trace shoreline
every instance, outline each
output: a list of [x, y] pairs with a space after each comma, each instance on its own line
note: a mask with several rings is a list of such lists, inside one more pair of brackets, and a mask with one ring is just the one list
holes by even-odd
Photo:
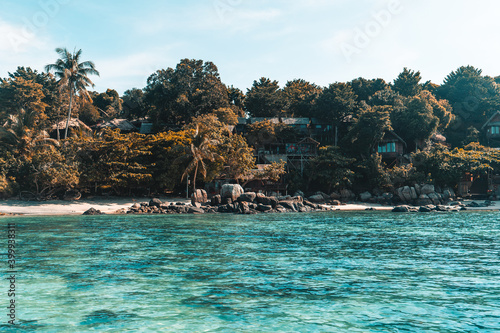
[[[94, 198], [75, 201], [67, 201], [59, 200], [40, 202], [13, 200], [8, 200], [0, 201], [0, 216], [14, 216], [18, 215], [25, 216], [52, 216], [75, 215], [81, 215], [86, 211], [91, 208], [97, 209], [106, 214], [124, 214], [119, 210], [125, 210], [125, 213], [133, 204], [150, 201], [145, 198]], [[378, 204], [371, 204], [360, 202], [355, 202], [337, 206], [326, 205], [333, 211], [364, 211], [373, 208], [373, 211], [391, 211], [396, 206], [385, 206]], [[494, 211], [500, 209], [500, 202], [493, 202], [491, 207], [468, 207], [466, 211]], [[166, 203], [181, 203], [190, 204], [191, 200], [180, 198], [159, 198]], [[473, 202], [468, 200], [463, 203]]]

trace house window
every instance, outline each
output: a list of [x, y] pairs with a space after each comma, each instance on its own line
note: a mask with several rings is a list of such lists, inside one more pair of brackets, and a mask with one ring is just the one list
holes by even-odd
[[396, 151], [396, 142], [391, 142], [387, 143], [379, 144], [378, 149], [378, 153], [395, 153]]
[[490, 130], [491, 134], [494, 135], [499, 135], [500, 133], [500, 126], [492, 126]]

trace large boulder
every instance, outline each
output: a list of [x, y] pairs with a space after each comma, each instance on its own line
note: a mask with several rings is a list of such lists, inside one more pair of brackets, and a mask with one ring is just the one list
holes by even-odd
[[392, 212], [409, 212], [410, 210], [409, 206], [403, 205], [399, 206], [397, 206], [393, 208]]
[[297, 190], [293, 196], [296, 197], [302, 197], [306, 196], [303, 194], [305, 193], [299, 190], [298, 191]]
[[238, 184], [224, 184], [221, 189], [221, 194], [222, 200], [229, 198], [230, 198], [232, 202], [235, 202], [244, 192], [243, 188]]
[[89, 209], [82, 214], [85, 215], [102, 215], [105, 213], [103, 213], [99, 210], [96, 209], [92, 207], [92, 208]]
[[336, 192], [332, 192], [330, 195], [330, 198], [334, 200], [341, 200], [341, 198], [342, 198], [340, 194]]
[[149, 205], [151, 207], [158, 207], [158, 208], [162, 205], [162, 201], [161, 200], [157, 198], [154, 198], [150, 200]]
[[202, 208], [194, 207], [189, 207], [187, 211], [188, 214], [204, 214], [205, 212]]
[[280, 205], [285, 208], [294, 212], [298, 211], [298, 207], [297, 204], [292, 201], [286, 200], [282, 200], [284, 201], [279, 201], [279, 205]]
[[418, 195], [415, 188], [414, 187], [410, 187], [410, 192], [411, 198], [412, 200], [416, 200], [418, 197]]
[[417, 184], [415, 184], [414, 187], [416, 191], [418, 197], [419, 196], [422, 194], [421, 191], [421, 185]]
[[360, 199], [362, 202], [366, 202], [370, 200], [372, 198], [372, 194], [369, 192], [364, 192], [359, 195]]
[[412, 201], [411, 190], [409, 186], [405, 186], [402, 190], [402, 195], [404, 199], [405, 202], [410, 202]]
[[428, 195], [422, 194], [421, 194], [418, 199], [417, 202], [418, 205], [421, 206], [427, 206], [433, 204], [433, 202], [429, 197]]
[[421, 190], [421, 194], [425, 194], [428, 195], [432, 193], [435, 193], [435, 189], [434, 185], [427, 184], [423, 186], [422, 186]]
[[208, 200], [207, 192], [205, 190], [201, 189], [198, 189], [192, 193], [191, 198], [191, 202], [193, 206], [196, 203], [206, 203]]
[[431, 199], [433, 204], [436, 205], [436, 206], [441, 204], [441, 201], [439, 195], [435, 193], [431, 193], [429, 194], [428, 195], [429, 199]]
[[316, 194], [308, 198], [309, 201], [317, 203], [321, 203], [325, 202], [325, 198], [320, 194]]
[[271, 211], [274, 208], [270, 205], [268, 205], [258, 204], [257, 209], [258, 211], [265, 212]]
[[220, 195], [214, 195], [211, 200], [211, 205], [213, 206], [217, 206], [221, 205], [222, 201], [222, 199]]
[[343, 189], [340, 194], [343, 201], [347, 201], [351, 200], [355, 198], [355, 194], [351, 191], [347, 189]]
[[244, 193], [239, 196], [238, 201], [242, 202], [246, 202], [253, 203], [255, 200], [257, 196], [255, 192], [246, 192], [248, 193]]
[[401, 187], [396, 189], [395, 193], [399, 198], [402, 202], [405, 202], [406, 200], [403, 194], [403, 187]]

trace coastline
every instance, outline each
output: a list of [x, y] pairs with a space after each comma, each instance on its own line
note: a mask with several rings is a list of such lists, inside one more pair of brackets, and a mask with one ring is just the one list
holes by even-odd
[[[149, 198], [95, 198], [75, 201], [67, 201], [59, 200], [40, 202], [13, 200], [0, 201], [0, 216], [24, 215], [25, 216], [49, 216], [72, 215], [81, 215], [90, 208], [94, 208], [106, 214], [124, 214], [119, 210], [125, 210], [125, 213], [133, 204], [144, 202], [148, 202]], [[373, 208], [374, 211], [390, 211], [396, 206], [384, 206], [377, 204], [372, 204], [357, 202], [338, 206], [333, 206], [327, 205], [331, 210], [338, 211], [364, 211]], [[500, 202], [493, 202], [491, 207], [468, 207], [467, 211], [488, 210], [492, 211], [500, 209]], [[169, 204], [178, 202], [190, 204], [190, 200], [179, 198], [161, 198], [161, 200]], [[463, 203], [473, 202], [468, 200]]]

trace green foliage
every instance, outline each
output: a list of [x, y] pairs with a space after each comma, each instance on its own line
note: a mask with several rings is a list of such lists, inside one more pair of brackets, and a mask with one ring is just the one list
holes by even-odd
[[352, 116], [354, 115], [357, 109], [357, 105], [356, 103], [357, 97], [350, 85], [343, 83], [334, 83], [323, 90], [316, 100], [315, 113], [316, 117], [330, 123], [337, 125], [348, 120]]
[[256, 179], [266, 179], [274, 182], [278, 182], [282, 176], [286, 174], [285, 165], [286, 167], [286, 162], [282, 160], [279, 161], [281, 162], [272, 162], [271, 164], [265, 165], [263, 170], [257, 173], [255, 176]]
[[254, 81], [253, 86], [247, 91], [245, 102], [246, 111], [253, 117], [275, 117], [281, 115], [284, 106], [284, 102], [282, 92], [277, 81], [271, 81], [270, 79], [262, 77], [259, 81]]
[[359, 102], [363, 101], [368, 102], [373, 97], [375, 93], [388, 89], [390, 89], [389, 85], [382, 79], [374, 79], [368, 80], [361, 77], [356, 79], [355, 79], [348, 83], [351, 87], [353, 91], [357, 96], [357, 101]]
[[402, 73], [401, 72], [394, 81], [393, 87], [394, 91], [405, 97], [411, 97], [417, 95], [422, 91], [422, 87], [420, 84], [421, 79], [421, 75], [419, 71], [416, 72], [412, 70], [410, 70], [405, 67]]
[[214, 111], [214, 113], [220, 122], [224, 124], [230, 125], [234, 125], [238, 124], [238, 117], [236, 113], [230, 108], [220, 108]]
[[122, 111], [124, 115], [127, 119], [133, 119], [142, 118], [146, 116], [148, 112], [148, 107], [145, 100], [144, 92], [140, 89], [135, 88], [125, 91], [122, 97]]
[[54, 75], [58, 79], [58, 83], [61, 90], [67, 91], [69, 98], [67, 121], [64, 138], [67, 138], [69, 123], [72, 111], [72, 105], [74, 94], [77, 93], [84, 99], [90, 101], [91, 99], [89, 94], [86, 88], [89, 86], [94, 86], [93, 82], [89, 79], [89, 75], [99, 75], [99, 73], [96, 69], [94, 63], [90, 61], [86, 61], [80, 62], [80, 58], [82, 53], [81, 49], [77, 51], [75, 50], [72, 55], [67, 49], [55, 48], [60, 57], [54, 64], [50, 64], [45, 67], [47, 72], [54, 71]]
[[228, 91], [224, 84], [221, 82], [217, 68], [212, 62], [204, 62], [201, 60], [194, 60], [184, 59], [173, 69], [159, 70], [148, 78], [147, 85], [145, 89], [145, 100], [152, 106], [151, 115], [158, 125], [167, 124], [174, 124], [179, 125], [183, 123], [187, 123], [194, 117], [209, 113], [222, 107], [229, 107], [229, 102]]
[[310, 183], [313, 183], [321, 187], [321, 189], [329, 193], [336, 189], [350, 188], [355, 179], [355, 174], [352, 169], [352, 165], [357, 160], [345, 156], [338, 147], [329, 146], [320, 148], [319, 155], [312, 160], [310, 164], [311, 168], [309, 175], [310, 175]]
[[386, 131], [391, 130], [390, 115], [392, 111], [392, 107], [388, 106], [378, 106], [370, 107], [365, 104], [362, 110], [354, 120], [351, 128], [343, 143], [346, 148], [350, 150], [354, 156], [368, 157], [374, 152], [377, 145], [383, 138]]
[[296, 79], [298, 80], [288, 81], [282, 92], [285, 104], [284, 109], [287, 115], [291, 117], [311, 117], [316, 99], [321, 92], [321, 88], [302, 79]]
[[96, 94], [92, 97], [93, 105], [97, 108], [105, 112], [108, 117], [115, 117], [120, 114], [121, 114], [122, 110], [122, 102], [117, 91], [112, 89], [108, 89], [105, 93]]
[[245, 108], [245, 100], [246, 96], [244, 94], [240, 89], [236, 88], [231, 85], [227, 90], [231, 109], [232, 109], [235, 114], [240, 117], [245, 117], [246, 115], [244, 110]]
[[89, 103], [85, 103], [79, 110], [79, 117], [81, 121], [90, 126], [95, 125], [100, 118], [100, 114], [98, 110], [93, 104]]

